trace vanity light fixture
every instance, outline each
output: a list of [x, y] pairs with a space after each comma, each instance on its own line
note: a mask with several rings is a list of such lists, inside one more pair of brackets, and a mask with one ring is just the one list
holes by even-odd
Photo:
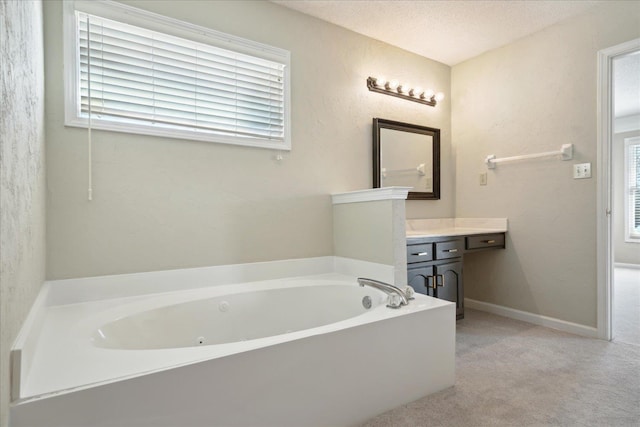
[[436, 106], [436, 104], [444, 99], [444, 94], [441, 92], [436, 93], [430, 89], [423, 90], [423, 89], [419, 87], [411, 88], [409, 84], [404, 83], [400, 83], [396, 80], [387, 81], [384, 77], [368, 77], [367, 82], [367, 86], [370, 91], [381, 93], [420, 103], [432, 106]]

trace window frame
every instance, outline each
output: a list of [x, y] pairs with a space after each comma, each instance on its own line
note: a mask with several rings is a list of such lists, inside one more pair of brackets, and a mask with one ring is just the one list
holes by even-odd
[[80, 76], [79, 49], [79, 29], [76, 24], [75, 12], [79, 11], [170, 35], [284, 64], [284, 107], [283, 118], [284, 124], [283, 141], [264, 138], [228, 136], [184, 129], [161, 128], [143, 124], [119, 122], [91, 116], [91, 128], [95, 129], [146, 135], [219, 143], [291, 151], [291, 132], [290, 57], [289, 51], [235, 36], [108, 0], [95, 1], [79, 0], [68, 0], [64, 2], [63, 19], [64, 93], [65, 126], [87, 128], [90, 120], [80, 114], [79, 80]]
[[625, 207], [624, 205], [625, 213], [624, 221], [625, 223], [625, 242], [632, 243], [640, 243], [640, 232], [634, 232], [634, 228], [632, 225], [636, 214], [634, 205], [632, 203], [632, 190], [630, 186], [630, 175], [632, 172], [630, 169], [630, 164], [631, 146], [640, 146], [640, 136], [634, 136], [636, 137], [624, 138], [624, 175]]

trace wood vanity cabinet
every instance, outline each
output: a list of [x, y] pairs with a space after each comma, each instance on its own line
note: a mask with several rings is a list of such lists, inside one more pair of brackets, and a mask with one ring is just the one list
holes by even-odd
[[413, 287], [416, 292], [456, 303], [456, 319], [464, 318], [463, 299], [462, 256], [465, 246], [464, 238], [457, 238], [450, 239], [420, 239], [418, 243], [408, 243], [407, 248], [407, 260], [408, 284]]
[[464, 319], [463, 256], [465, 252], [474, 252], [480, 250], [505, 248], [505, 233], [489, 233], [480, 235], [444, 237], [431, 237], [409, 238], [407, 245], [407, 263], [408, 283], [416, 292], [456, 303], [456, 319]]

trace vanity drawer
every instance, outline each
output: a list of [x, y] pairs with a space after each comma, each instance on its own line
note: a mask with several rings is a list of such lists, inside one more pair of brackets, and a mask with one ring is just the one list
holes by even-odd
[[408, 245], [407, 248], [407, 263], [413, 263], [426, 261], [430, 261], [434, 259], [433, 254], [433, 243], [424, 243], [426, 244]]
[[450, 258], [461, 257], [463, 253], [464, 247], [464, 242], [462, 238], [443, 242], [436, 242], [435, 247], [436, 259], [446, 259]]
[[502, 233], [494, 233], [492, 234], [475, 235], [466, 237], [466, 249], [470, 250], [472, 249], [495, 248], [505, 248], [505, 235]]

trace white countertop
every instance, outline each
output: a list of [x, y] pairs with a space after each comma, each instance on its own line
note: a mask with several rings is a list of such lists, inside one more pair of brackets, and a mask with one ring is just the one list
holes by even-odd
[[507, 232], [507, 224], [508, 222], [506, 218], [447, 218], [443, 219], [415, 219], [406, 221], [406, 238], [413, 238], [473, 235], [491, 233], [500, 233]]

